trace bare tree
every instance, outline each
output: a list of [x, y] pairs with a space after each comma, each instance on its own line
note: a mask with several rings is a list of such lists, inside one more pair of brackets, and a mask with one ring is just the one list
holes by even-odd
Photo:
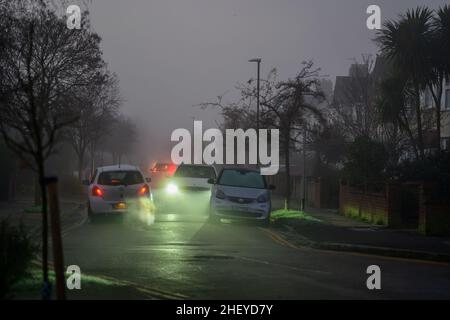
[[[295, 149], [297, 143], [301, 143], [300, 138], [305, 134], [306, 122], [312, 122], [314, 118], [320, 123], [323, 119], [320, 111], [316, 105], [325, 98], [320, 85], [319, 73], [320, 69], [315, 69], [311, 60], [302, 63], [300, 70], [294, 78], [283, 81], [278, 81], [276, 69], [272, 69], [268, 74], [267, 79], [263, 79], [260, 94], [261, 116], [261, 128], [275, 128], [280, 130], [282, 150], [284, 157], [286, 176], [286, 192], [285, 196], [288, 209], [290, 205], [291, 190], [290, 159], [290, 152]], [[203, 103], [198, 106], [203, 108], [210, 107], [219, 107], [225, 120], [225, 125], [234, 126], [245, 126], [250, 129], [255, 121], [254, 112], [257, 92], [252, 79], [246, 83], [237, 85], [241, 98], [236, 102], [224, 103], [222, 95], [218, 97], [216, 101]]]
[[77, 155], [78, 165], [78, 177], [80, 181], [82, 180], [86, 154], [89, 152], [92, 158], [92, 166], [94, 166], [93, 161], [95, 152], [99, 141], [109, 133], [116, 117], [121, 101], [118, 85], [117, 75], [106, 73], [99, 76], [96, 81], [86, 87], [80, 88], [80, 92], [75, 98], [74, 104], [76, 107], [77, 121], [71, 124], [65, 131], [67, 140], [70, 144]]
[[[7, 17], [2, 17], [9, 23], [2, 32], [9, 42], [1, 44], [0, 67], [2, 83], [0, 118], [0, 134], [8, 147], [21, 159], [26, 162], [37, 172], [41, 185], [43, 224], [43, 260], [46, 267], [47, 255], [47, 197], [43, 180], [45, 176], [45, 161], [54, 152], [56, 144], [60, 141], [62, 130], [76, 119], [77, 115], [71, 109], [67, 101], [72, 101], [79, 88], [88, 85], [104, 67], [101, 51], [99, 47], [100, 37], [89, 30], [88, 16], [84, 14], [83, 27], [80, 31], [67, 29], [65, 19], [59, 17], [50, 9], [37, 0], [31, 7], [20, 7], [21, 1], [16, 1], [19, 5], [9, 12]], [[48, 271], [44, 266], [44, 281], [48, 283]]]
[[123, 156], [128, 155], [132, 150], [134, 144], [137, 140], [137, 130], [136, 126], [133, 121], [129, 118], [123, 115], [118, 115], [113, 121], [111, 126], [110, 133], [102, 140], [105, 151], [109, 152], [112, 156], [114, 163], [118, 163], [120, 164], [123, 160]]
[[377, 137], [378, 119], [377, 110], [375, 106], [376, 93], [375, 86], [375, 80], [371, 73], [374, 65], [374, 61], [370, 55], [363, 55], [361, 63], [354, 58], [354, 62], [351, 66], [348, 76], [337, 78], [334, 96], [331, 107], [335, 112], [337, 122], [341, 123], [346, 135], [348, 139], [352, 140], [361, 136]]

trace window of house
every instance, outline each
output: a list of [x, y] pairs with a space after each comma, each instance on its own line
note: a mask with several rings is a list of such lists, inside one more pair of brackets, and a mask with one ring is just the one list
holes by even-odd
[[430, 89], [427, 88], [425, 91], [424, 100], [425, 108], [431, 108], [432, 106], [432, 97]]
[[445, 137], [441, 138], [441, 149], [444, 150], [450, 150], [450, 137]]
[[445, 99], [445, 107], [446, 109], [450, 109], [450, 89], [448, 89], [446, 90]]

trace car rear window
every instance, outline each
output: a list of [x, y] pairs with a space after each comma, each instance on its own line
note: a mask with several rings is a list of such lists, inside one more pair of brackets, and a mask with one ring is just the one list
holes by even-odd
[[176, 169], [176, 165], [168, 163], [157, 163], [152, 167], [150, 171], [155, 174], [156, 173], [168, 173], [172, 175], [175, 171]]
[[139, 171], [109, 171], [100, 173], [98, 180], [98, 185], [106, 185], [110, 186], [117, 185], [131, 185], [140, 184], [144, 182], [142, 175]]
[[241, 170], [223, 170], [218, 182], [219, 185], [238, 187], [250, 188], [265, 189], [266, 187], [266, 182], [264, 178], [260, 173], [255, 171]]
[[205, 179], [215, 178], [215, 172], [213, 168], [212, 167], [204, 166], [191, 166], [183, 165], [178, 167], [177, 171], [175, 172], [174, 177], [179, 177], [200, 178], [207, 178]]
[[153, 167], [153, 171], [157, 171], [160, 172], [164, 171], [168, 171], [170, 167], [170, 164], [163, 163], [159, 163], [157, 164]]

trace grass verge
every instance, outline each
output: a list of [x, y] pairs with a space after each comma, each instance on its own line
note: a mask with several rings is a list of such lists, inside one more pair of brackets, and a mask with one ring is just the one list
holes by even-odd
[[313, 217], [302, 211], [294, 210], [286, 210], [282, 209], [280, 210], [276, 210], [271, 213], [271, 217], [272, 221], [276, 221], [280, 219], [298, 219], [305, 220], [311, 222], [321, 223], [323, 221], [321, 220]]
[[23, 210], [25, 214], [26, 213], [40, 213], [42, 212], [42, 208], [41, 205], [36, 205], [38, 206], [34, 206], [26, 208]]
[[[66, 290], [69, 299], [117, 299], [117, 298], [121, 299], [128, 296], [130, 290], [122, 285], [103, 278], [90, 275], [82, 274], [81, 290]], [[38, 267], [32, 267], [28, 273], [28, 275], [16, 283], [11, 289], [12, 299], [41, 299], [40, 294], [42, 286], [42, 270]], [[55, 292], [55, 276], [54, 271], [49, 270], [49, 280], [53, 285], [53, 299]], [[138, 295], [134, 298], [143, 298]], [[68, 275], [66, 273], [66, 280]]]

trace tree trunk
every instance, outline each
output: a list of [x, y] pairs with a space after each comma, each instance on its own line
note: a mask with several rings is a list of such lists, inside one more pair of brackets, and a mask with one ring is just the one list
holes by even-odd
[[38, 206], [41, 205], [41, 200], [40, 183], [39, 176], [38, 174], [34, 174], [34, 206]]
[[443, 87], [444, 77], [443, 75], [439, 75], [439, 80], [437, 85], [434, 89], [432, 84], [429, 85], [431, 93], [432, 93], [435, 104], [436, 118], [436, 128], [438, 140], [437, 148], [438, 152], [439, 155], [441, 151], [441, 109], [442, 99]]
[[84, 154], [80, 154], [78, 157], [78, 178], [80, 182], [83, 180], [83, 176], [84, 160]]
[[40, 185], [41, 196], [42, 216], [42, 253], [43, 275], [44, 281], [48, 283], [48, 230], [47, 207], [47, 196], [45, 182], [44, 180], [45, 176], [45, 170], [44, 161], [42, 155], [38, 155], [38, 174]]
[[404, 123], [404, 128], [406, 131], [411, 143], [416, 159], [417, 160], [421, 159], [420, 158], [416, 140], [413, 135], [409, 120], [404, 108], [402, 108], [402, 114], [403, 118], [402, 122]]
[[289, 149], [290, 145], [289, 140], [289, 131], [290, 130], [286, 129], [288, 133], [286, 134], [285, 135], [285, 143], [284, 141], [285, 149], [285, 157], [286, 187], [285, 199], [286, 201], [286, 206], [289, 211], [290, 207], [291, 188], [290, 177], [290, 164]]
[[416, 83], [415, 88], [415, 99], [416, 115], [417, 121], [418, 141], [418, 147], [421, 160], [422, 159], [424, 159], [424, 149], [423, 138], [422, 119], [421, 115], [420, 96], [420, 90], [418, 85]]
[[95, 170], [95, 156], [96, 144], [93, 142], [91, 142], [90, 149], [91, 160], [90, 163], [90, 175], [94, 175], [93, 174]]
[[438, 154], [440, 154], [441, 150], [441, 106], [439, 105], [440, 106], [436, 106], [436, 127], [438, 140], [437, 144]]

